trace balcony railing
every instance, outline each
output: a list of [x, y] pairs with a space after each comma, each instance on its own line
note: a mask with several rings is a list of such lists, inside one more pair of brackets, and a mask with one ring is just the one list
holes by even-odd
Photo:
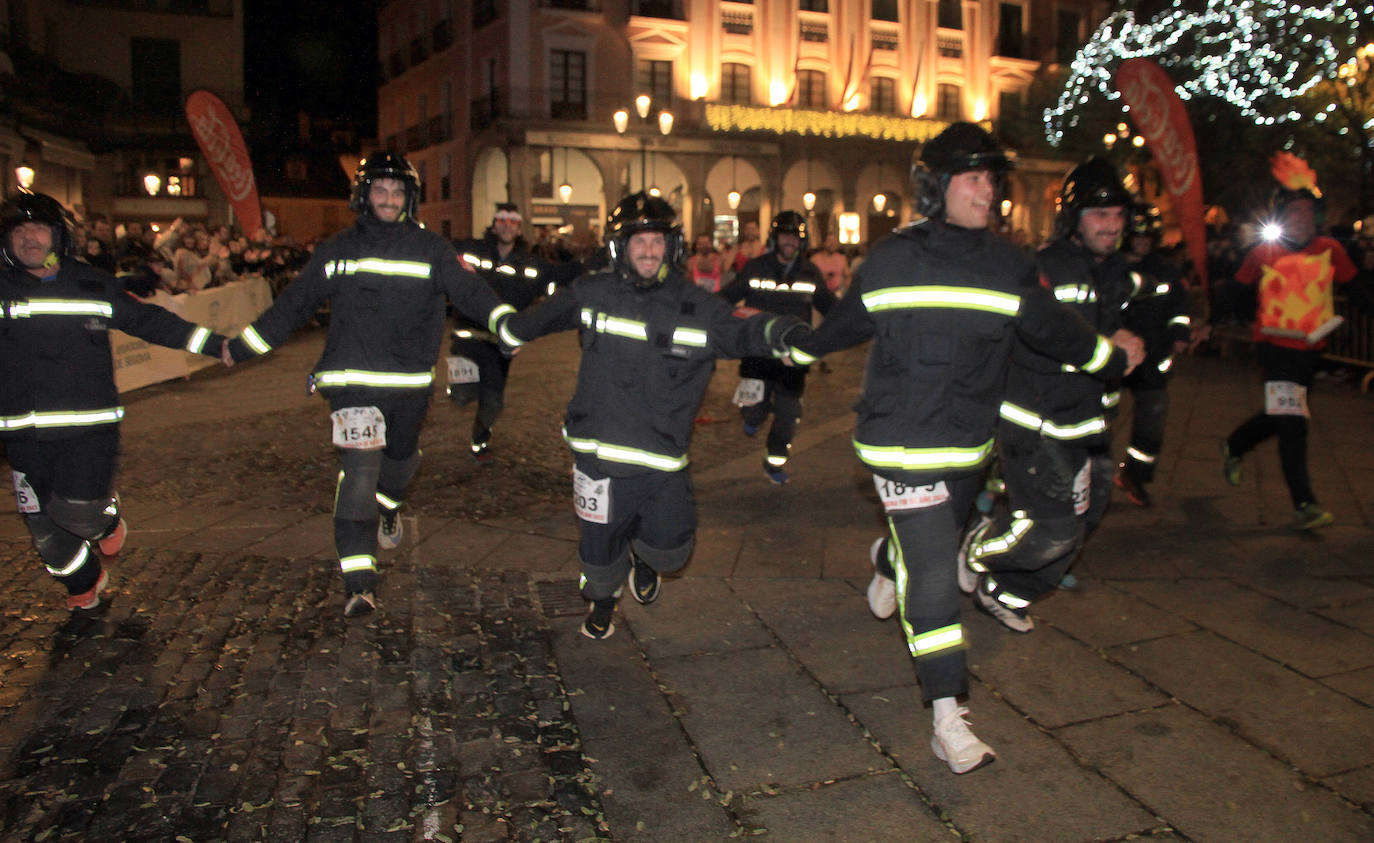
[[631, 14], [637, 16], [679, 20], [686, 20], [682, 9], [681, 0], [631, 0]]

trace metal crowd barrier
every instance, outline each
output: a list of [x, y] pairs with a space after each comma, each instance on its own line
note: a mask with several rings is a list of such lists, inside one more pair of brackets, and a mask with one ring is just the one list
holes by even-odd
[[1330, 336], [1324, 356], [1332, 361], [1365, 367], [1370, 370], [1361, 378], [1360, 387], [1362, 392], [1368, 391], [1374, 378], [1374, 319], [1356, 307], [1344, 296], [1336, 296], [1335, 301], [1335, 313], [1345, 318], [1345, 323]]

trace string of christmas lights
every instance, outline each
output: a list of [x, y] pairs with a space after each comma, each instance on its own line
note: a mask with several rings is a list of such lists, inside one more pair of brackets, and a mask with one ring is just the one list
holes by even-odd
[[1329, 6], [1311, 7], [1275, 0], [1209, 0], [1203, 12], [1185, 10], [1176, 0], [1172, 8], [1140, 24], [1131, 10], [1114, 13], [1103, 22], [1070, 64], [1071, 75], [1055, 106], [1044, 111], [1047, 140], [1056, 147], [1063, 139], [1065, 129], [1079, 125], [1078, 107], [1087, 104], [1095, 91], [1111, 102], [1120, 98], [1111, 82], [1119, 62], [1138, 57], [1156, 59], [1164, 68], [1173, 70], [1179, 96], [1185, 100], [1202, 95], [1223, 98], [1258, 124], [1272, 124], [1302, 118], [1297, 109], [1275, 104], [1303, 95], [1324, 78], [1333, 77], [1357, 41], [1358, 19], [1374, 16], [1374, 5], [1365, 0], [1334, 0]]

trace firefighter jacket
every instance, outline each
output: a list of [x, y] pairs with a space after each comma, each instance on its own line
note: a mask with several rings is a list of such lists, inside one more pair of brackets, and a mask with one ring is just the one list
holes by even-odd
[[1167, 374], [1173, 366], [1174, 344], [1191, 340], [1191, 326], [1189, 293], [1180, 268], [1156, 252], [1150, 252], [1141, 259], [1130, 263], [1130, 267], [1141, 276], [1142, 283], [1140, 291], [1127, 307], [1123, 316], [1124, 327], [1142, 338], [1146, 347], [1146, 359], [1125, 381], [1134, 388], [1163, 388]]
[[[1001, 417], [1008, 423], [1036, 431], [1048, 438], [1094, 448], [1108, 443], [1107, 413], [1114, 412], [1120, 397], [1120, 378], [1106, 379], [1065, 362], [1061, 356], [1046, 353], [1023, 341], [1014, 345]], [[1076, 311], [1097, 333], [1109, 337], [1122, 327], [1125, 307], [1142, 286], [1139, 274], [1130, 271], [1120, 252], [1099, 260], [1086, 249], [1068, 238], [1053, 241], [1035, 254], [1040, 286], [1049, 290], [1055, 299]]]
[[[554, 282], [550, 265], [530, 253], [523, 239], [517, 239], [506, 257], [500, 257], [499, 244], [494, 235], [489, 234], [481, 239], [470, 240], [460, 245], [458, 251], [460, 259], [467, 268], [488, 284], [502, 301], [517, 311], [528, 309], [541, 295], [552, 294]], [[473, 336], [473, 332], [488, 331], [483, 319], [476, 321], [459, 314], [457, 318], [459, 335]]]
[[579, 458], [595, 459], [595, 468], [609, 476], [632, 476], [654, 471], [680, 471], [688, 465], [688, 449], [695, 417], [712, 375], [715, 359], [785, 354], [784, 334], [806, 331], [796, 319], [734, 307], [715, 294], [695, 286], [675, 267], [657, 284], [647, 287], [630, 282], [614, 270], [585, 276], [532, 309], [513, 316], [506, 328], [518, 343], [563, 330], [579, 329], [582, 354], [575, 391], [566, 411], [562, 435]]
[[267, 353], [315, 314], [321, 303], [330, 300], [330, 323], [324, 351], [312, 374], [312, 384], [327, 394], [330, 390], [429, 390], [433, 382], [433, 369], [444, 328], [446, 299], [462, 314], [497, 334], [514, 309], [502, 303], [487, 284], [463, 267], [448, 241], [410, 221], [386, 223], [364, 215], [352, 226], [319, 246], [308, 264], [265, 313], [228, 345], [235, 361]]
[[991, 454], [1014, 338], [1100, 377], [1119, 377], [1125, 367], [1125, 356], [1070, 309], [1055, 302], [1049, 291], [1035, 283], [1032, 264], [1020, 249], [989, 231], [964, 229], [926, 219], [879, 241], [856, 272], [852, 287], [812, 335], [792, 345], [793, 359], [808, 364], [824, 354], [872, 339], [861, 398], [855, 406], [858, 417], [853, 443], [860, 460], [877, 474], [907, 484], [924, 485], [977, 472]]
[[188, 322], [163, 308], [131, 296], [110, 274], [75, 260], [63, 260], [54, 278], [43, 281], [22, 268], [0, 271], [0, 436], [50, 441], [71, 438], [98, 426], [117, 424], [125, 412], [118, 399], [109, 332], [113, 328], [152, 343], [217, 357], [224, 337]]
[[732, 303], [743, 301], [745, 306], [781, 315], [792, 316], [807, 324], [811, 322], [813, 306], [823, 314], [827, 313], [836, 300], [832, 291], [825, 285], [823, 276], [815, 265], [800, 255], [790, 264], [782, 262], [775, 252], [771, 251], [746, 262], [736, 275], [734, 280], [719, 292], [722, 297]]

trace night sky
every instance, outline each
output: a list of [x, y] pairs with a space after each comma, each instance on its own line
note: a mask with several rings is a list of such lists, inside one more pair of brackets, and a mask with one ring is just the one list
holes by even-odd
[[377, 71], [376, 0], [245, 0], [245, 69], [246, 97], [256, 121], [292, 117], [302, 108], [319, 117], [358, 119], [361, 132], [375, 136]]

